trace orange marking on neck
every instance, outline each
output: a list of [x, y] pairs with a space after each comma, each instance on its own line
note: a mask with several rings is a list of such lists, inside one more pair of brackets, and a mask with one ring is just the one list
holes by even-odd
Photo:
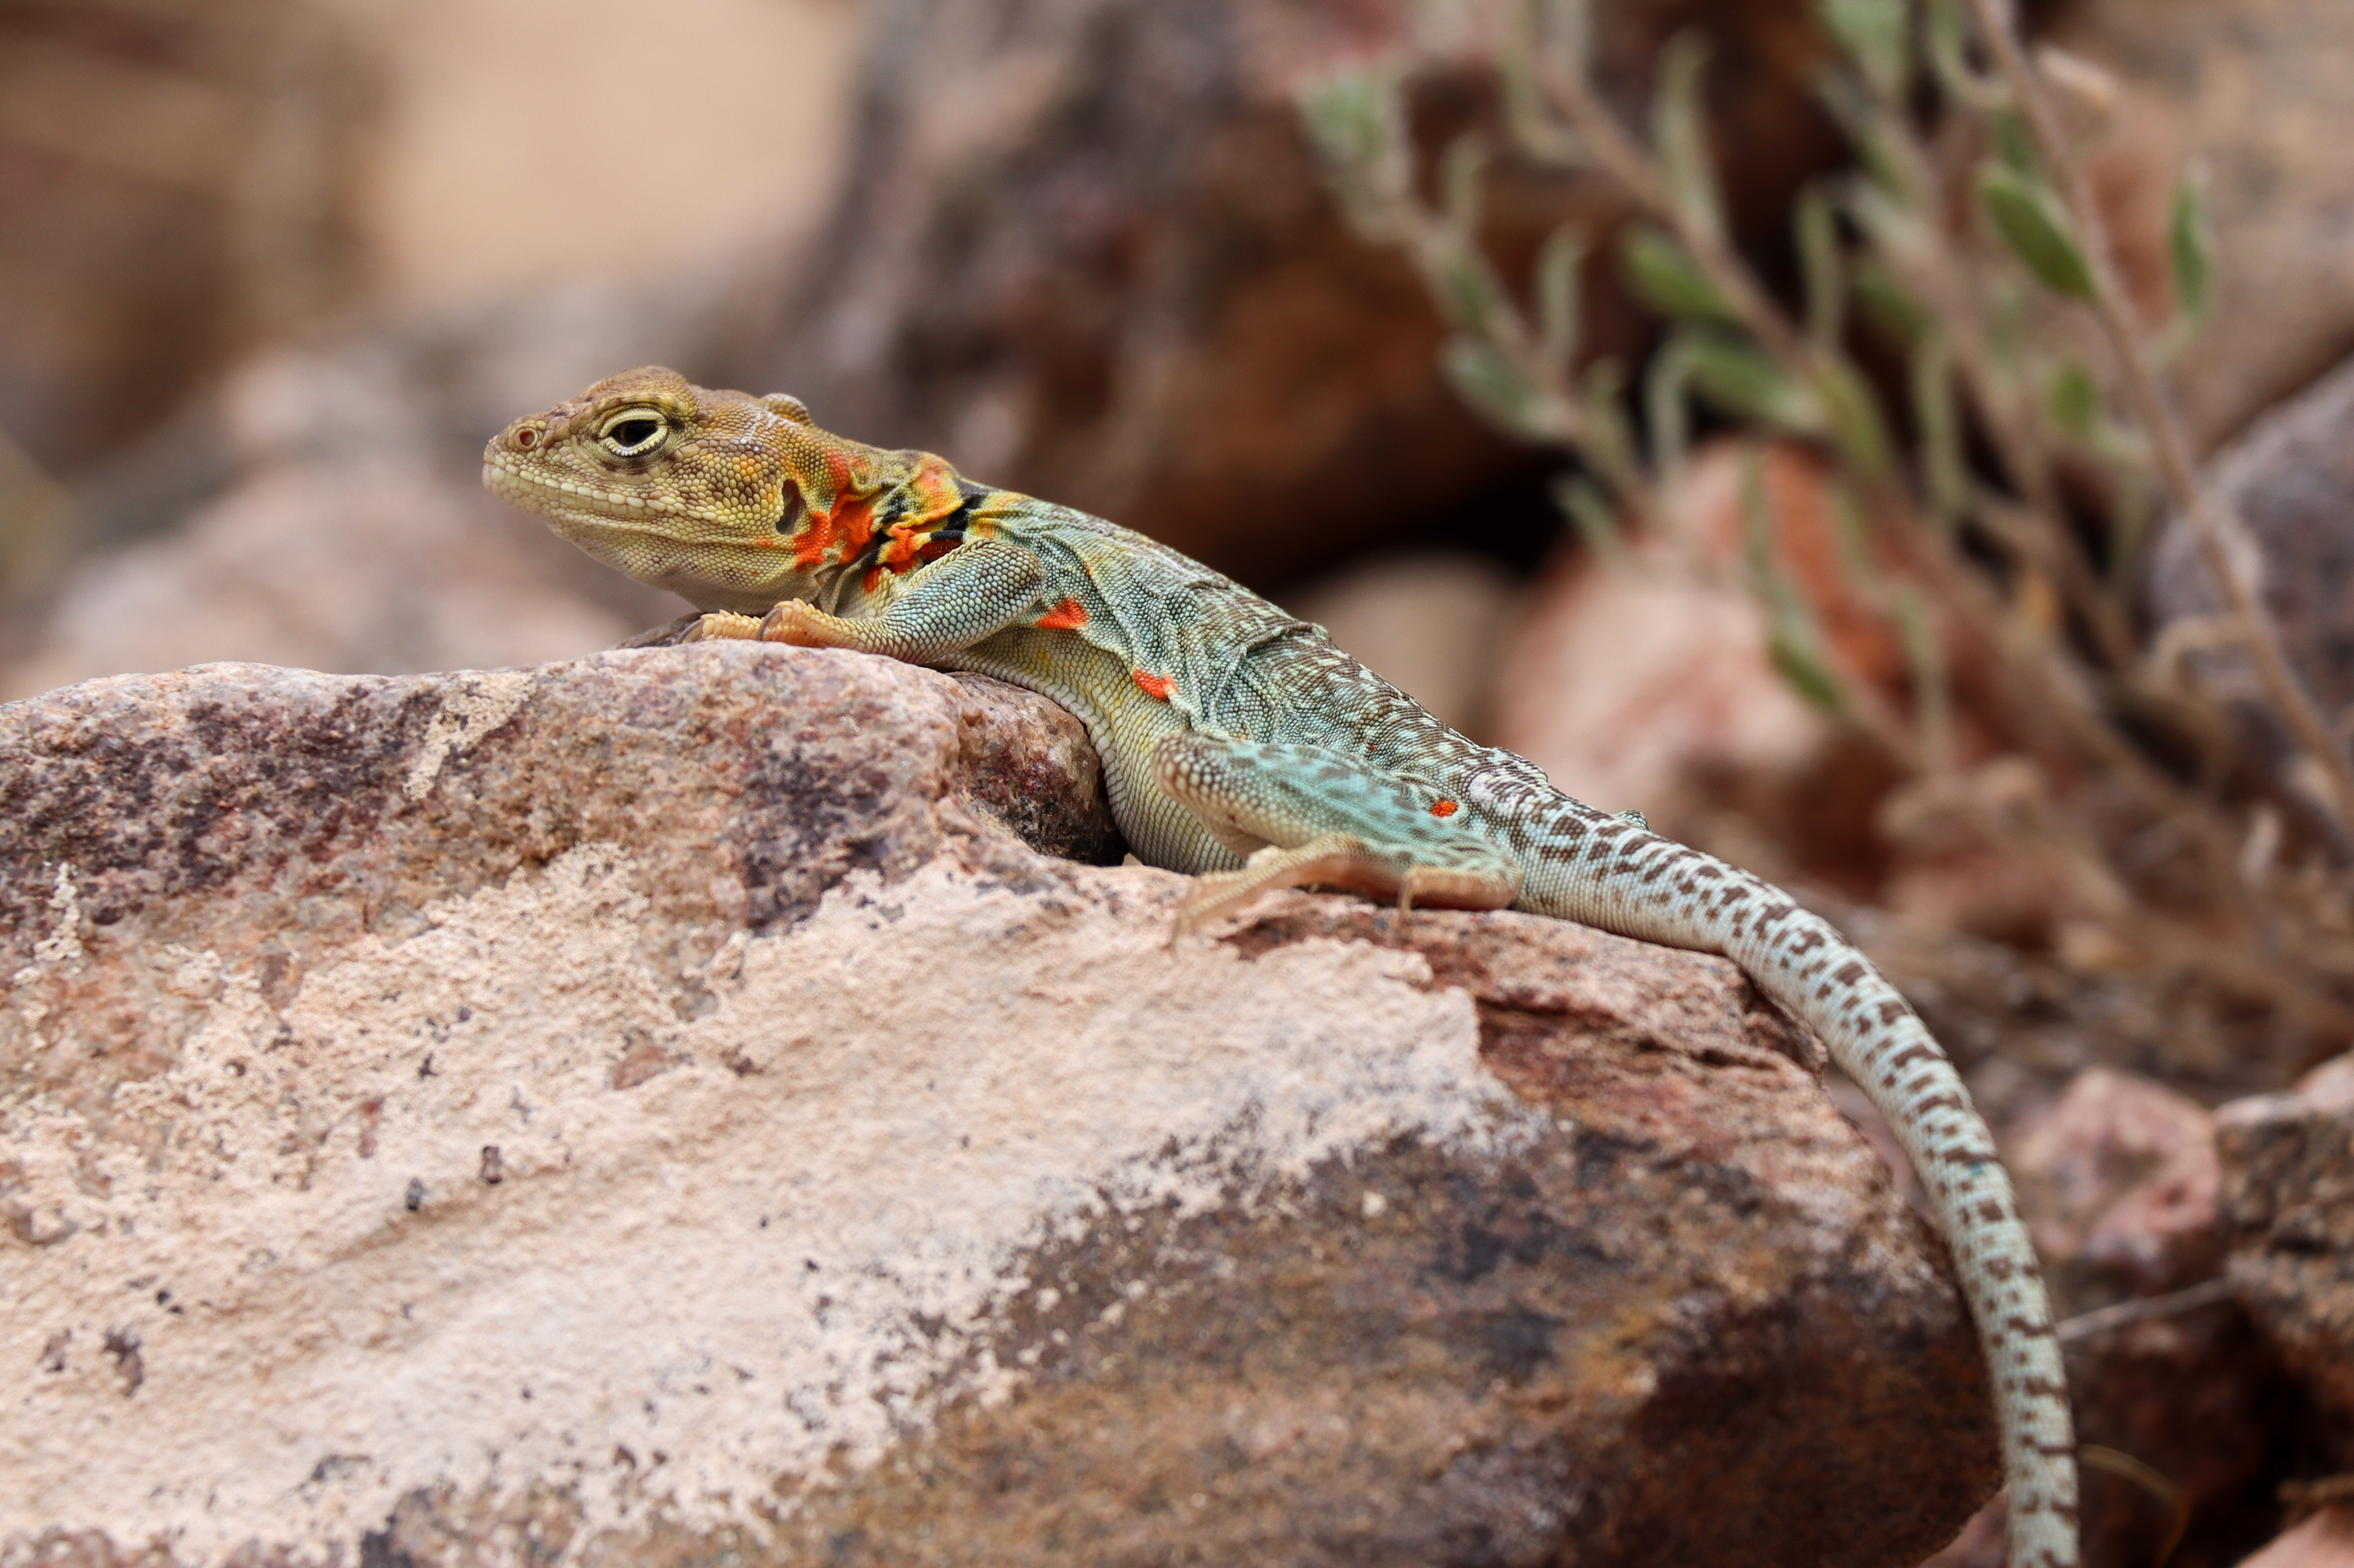
[[823, 458], [832, 489], [831, 505], [822, 511], [811, 507], [807, 524], [794, 535], [796, 567], [807, 571], [825, 563], [838, 544], [852, 531], [857, 532], [859, 548], [872, 536], [871, 505], [849, 494], [853, 474], [847, 455], [838, 450], [827, 450]]
[[834, 532], [831, 514], [811, 511], [803, 527], [793, 535], [796, 566], [804, 570], [814, 568], [825, 560], [834, 542]]
[[871, 541], [874, 532], [874, 499], [869, 496], [855, 496], [845, 502], [838, 503], [833, 514], [835, 528], [844, 548], [845, 558], [855, 556]]
[[1137, 686], [1149, 696], [1156, 700], [1165, 702], [1169, 700], [1176, 684], [1172, 677], [1150, 673], [1140, 668], [1131, 670], [1132, 679]]
[[885, 567], [880, 565], [869, 568], [863, 577], [862, 582], [863, 592], [873, 594], [885, 575]]
[[1429, 809], [1431, 815], [1442, 819], [1450, 817], [1459, 810], [1458, 803], [1450, 800], [1442, 800], [1434, 803]]
[[[1086, 625], [1088, 620], [1087, 612], [1076, 598], [1066, 597], [1054, 609], [1034, 623], [1038, 628], [1053, 630], [1076, 630]], [[1140, 674], [1139, 684], [1143, 683]]]

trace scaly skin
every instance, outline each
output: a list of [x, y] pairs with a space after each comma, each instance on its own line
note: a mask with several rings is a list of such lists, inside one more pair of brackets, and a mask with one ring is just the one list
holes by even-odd
[[614, 376], [546, 414], [518, 420], [486, 447], [484, 482], [597, 556], [705, 610], [675, 632], [851, 649], [998, 677], [1047, 695], [1081, 718], [1104, 760], [1113, 815], [1141, 860], [1200, 878], [1178, 917], [1181, 932], [1273, 886], [1315, 883], [1447, 907], [1512, 907], [1734, 959], [1762, 990], [1811, 1026], [1896, 1129], [1940, 1219], [1989, 1362], [2010, 1493], [2011, 1568], [2075, 1568], [2076, 1476], [2064, 1372], [2036, 1259], [1987, 1129], [1941, 1050], [1899, 995], [1837, 930], [1755, 877], [1558, 793], [1525, 758], [1465, 740], [1334, 647], [1322, 633], [1180, 554], [1099, 518], [964, 480], [938, 456], [871, 448], [821, 431], [795, 399], [708, 391], [654, 367]]

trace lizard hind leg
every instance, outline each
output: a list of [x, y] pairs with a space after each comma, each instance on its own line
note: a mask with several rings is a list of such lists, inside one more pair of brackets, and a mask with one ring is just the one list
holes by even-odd
[[1163, 791], [1196, 817], [1215, 838], [1249, 857], [1244, 869], [1202, 876], [1176, 916], [1178, 935], [1276, 888], [1312, 885], [1346, 888], [1411, 904], [1480, 909], [1508, 906], [1519, 893], [1523, 871], [1505, 851], [1444, 820], [1458, 809], [1427, 789], [1321, 747], [1256, 743], [1190, 732], [1168, 736], [1151, 756], [1154, 779]]

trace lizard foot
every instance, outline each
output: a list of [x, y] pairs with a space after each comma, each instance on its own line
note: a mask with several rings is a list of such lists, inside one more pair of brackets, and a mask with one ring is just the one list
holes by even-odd
[[704, 613], [676, 639], [682, 643], [711, 640], [748, 640], [756, 636], [760, 623], [748, 616], [725, 611]]
[[1450, 867], [1403, 862], [1395, 850], [1377, 847], [1351, 833], [1331, 831], [1294, 848], [1264, 847], [1251, 855], [1243, 870], [1201, 875], [1177, 912], [1171, 944], [1221, 914], [1241, 906], [1267, 892], [1291, 886], [1323, 885], [1356, 890], [1378, 896], [1395, 895], [1402, 913], [1418, 901], [1450, 907], [1491, 908], [1508, 906], [1518, 890], [1517, 866], [1501, 875], [1488, 868]]
[[792, 599], [778, 602], [757, 624], [756, 635], [762, 641], [803, 647], [822, 648], [864, 646], [854, 623], [823, 612], [803, 600]]

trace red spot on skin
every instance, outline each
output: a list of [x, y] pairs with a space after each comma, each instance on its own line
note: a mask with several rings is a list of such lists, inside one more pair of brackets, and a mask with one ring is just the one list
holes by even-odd
[[1135, 684], [1149, 696], [1166, 703], [1173, 691], [1175, 683], [1171, 677], [1150, 673], [1140, 668], [1132, 670], [1131, 674]]
[[879, 565], [870, 568], [864, 576], [862, 582], [863, 592], [873, 594], [885, 575], [885, 568]]
[[1453, 816], [1459, 809], [1458, 801], [1443, 800], [1434, 803], [1429, 809], [1431, 814], [1435, 817], [1443, 819]]
[[[1053, 630], [1076, 630], [1086, 625], [1088, 620], [1087, 611], [1075, 598], [1066, 597], [1049, 613], [1035, 622], [1037, 628]], [[1140, 685], [1145, 684], [1140, 673], [1138, 678]], [[1165, 692], [1153, 694], [1166, 699]]]
[[926, 542], [917, 552], [917, 560], [928, 563], [944, 556], [956, 548], [960, 541], [953, 539], [934, 538]]

